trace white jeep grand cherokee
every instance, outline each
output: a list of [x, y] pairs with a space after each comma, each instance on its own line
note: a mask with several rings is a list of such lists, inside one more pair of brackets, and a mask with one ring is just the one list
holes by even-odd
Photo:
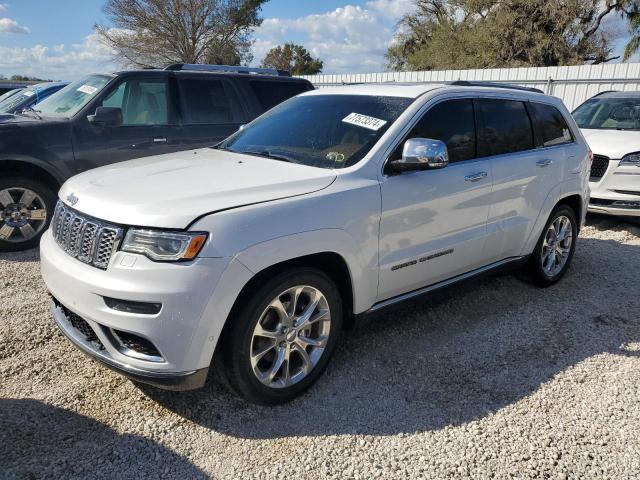
[[236, 393], [253, 402], [272, 404], [289, 400], [311, 385], [326, 367], [341, 331], [358, 314], [370, 312], [499, 267], [525, 261], [534, 279], [543, 287], [558, 281], [569, 267], [588, 202], [589, 149], [562, 101], [530, 90], [460, 83], [456, 85], [363, 85], [319, 90], [299, 95], [265, 114], [215, 147], [140, 159], [96, 169], [74, 177], [64, 185], [51, 227], [41, 241], [42, 275], [53, 297], [53, 315], [59, 327], [77, 347], [110, 367], [138, 381], [176, 390], [202, 387], [211, 364], [218, 366]]

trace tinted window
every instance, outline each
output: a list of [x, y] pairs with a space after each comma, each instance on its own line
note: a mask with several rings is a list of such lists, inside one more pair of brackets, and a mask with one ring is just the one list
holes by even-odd
[[413, 129], [408, 138], [426, 138], [440, 140], [447, 144], [450, 162], [470, 159], [476, 156], [474, 111], [472, 101], [468, 99], [446, 101], [438, 104], [427, 112]]
[[165, 79], [146, 79], [132, 78], [123, 82], [114, 90], [108, 94], [102, 102], [102, 106], [117, 107], [122, 109], [123, 125], [164, 125], [168, 123], [167, 83]]
[[480, 99], [477, 104], [480, 110], [483, 123], [478, 135], [479, 148], [481, 156], [488, 156], [528, 150], [534, 148], [533, 133], [529, 117], [523, 102], [519, 101], [496, 99]]
[[309, 90], [308, 84], [296, 82], [268, 81], [251, 81], [249, 84], [256, 95], [261, 105], [265, 111], [270, 109], [288, 99], [299, 94]]
[[304, 95], [286, 101], [260, 117], [216, 147], [225, 150], [278, 160], [325, 168], [341, 168], [350, 166], [362, 159], [405, 109], [414, 101], [410, 98], [360, 95]]
[[243, 123], [244, 119], [242, 107], [234, 90], [228, 83], [218, 79], [194, 78], [183, 78], [179, 80], [182, 107], [183, 122], [187, 124], [232, 124]]
[[557, 145], [569, 142], [573, 140], [570, 130], [564, 118], [558, 109], [550, 105], [535, 103], [529, 103], [533, 116], [534, 128], [541, 144], [545, 147]]
[[576, 122], [580, 128], [591, 129], [640, 130], [640, 98], [597, 98], [589, 100], [577, 108], [573, 113]]

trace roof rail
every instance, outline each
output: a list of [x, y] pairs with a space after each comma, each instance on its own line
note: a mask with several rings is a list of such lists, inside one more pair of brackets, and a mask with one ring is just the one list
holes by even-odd
[[223, 65], [195, 64], [184, 64], [178, 63], [167, 66], [164, 70], [179, 71], [198, 71], [217, 72], [238, 73], [242, 73], [290, 77], [292, 75], [287, 71], [269, 68], [258, 68], [237, 66]]
[[544, 94], [544, 92], [537, 88], [514, 85], [495, 82], [475, 81], [458, 80], [456, 81], [448, 82], [447, 85], [458, 86], [466, 86], [483, 87], [500, 88], [518, 90], [531, 92]]

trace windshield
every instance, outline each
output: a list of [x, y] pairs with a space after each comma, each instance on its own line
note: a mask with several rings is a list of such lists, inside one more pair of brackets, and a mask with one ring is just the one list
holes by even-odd
[[356, 95], [337, 95], [303, 95], [287, 101], [274, 108], [220, 144], [216, 148], [324, 168], [343, 168], [353, 165], [363, 158], [375, 143], [406, 108], [414, 101], [410, 98]]
[[0, 104], [5, 100], [10, 97], [16, 94], [22, 90], [23, 89], [17, 88], [19, 89], [15, 89], [8, 91], [0, 96]]
[[37, 108], [38, 112], [44, 116], [53, 117], [71, 117], [78, 111], [91, 99], [103, 89], [112, 78], [106, 75], [91, 75], [73, 83], [60, 90], [55, 94], [47, 98], [40, 103]]
[[35, 91], [31, 89], [25, 89], [20, 92], [5, 99], [0, 102], [0, 113], [9, 113], [21, 110], [20, 106], [21, 107], [29, 103], [30, 99], [36, 95]]
[[576, 109], [573, 113], [576, 122], [580, 128], [591, 129], [640, 130], [640, 98], [596, 98], [587, 101]]

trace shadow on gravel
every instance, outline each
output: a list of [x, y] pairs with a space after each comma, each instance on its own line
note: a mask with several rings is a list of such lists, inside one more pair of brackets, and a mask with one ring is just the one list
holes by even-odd
[[211, 381], [200, 391], [177, 393], [144, 388], [145, 393], [166, 407], [198, 424], [228, 435], [244, 438], [263, 438], [351, 434], [387, 435], [434, 430], [467, 423], [491, 414], [537, 391], [541, 385], [586, 359], [603, 353], [636, 356], [640, 334], [640, 297], [628, 293], [640, 268], [640, 247], [584, 237], [579, 245], [572, 267], [561, 283], [547, 289], [535, 288], [511, 275], [498, 275], [475, 281], [386, 314], [346, 334], [326, 373], [310, 391], [290, 404], [271, 408], [249, 405], [231, 395], [216, 381]]
[[0, 261], [21, 262], [34, 262], [40, 260], [38, 248], [34, 248], [29, 250], [17, 252], [0, 252]]
[[640, 217], [636, 218], [632, 217], [620, 217], [590, 213], [586, 217], [586, 225], [594, 228], [600, 231], [608, 231], [627, 232], [640, 238]]
[[54, 407], [37, 401], [25, 399], [0, 399], [0, 477], [22, 479], [49, 478], [158, 478], [163, 474], [172, 478], [206, 478], [205, 474], [183, 457], [149, 439], [129, 434], [121, 434], [96, 421], [70, 411]]

